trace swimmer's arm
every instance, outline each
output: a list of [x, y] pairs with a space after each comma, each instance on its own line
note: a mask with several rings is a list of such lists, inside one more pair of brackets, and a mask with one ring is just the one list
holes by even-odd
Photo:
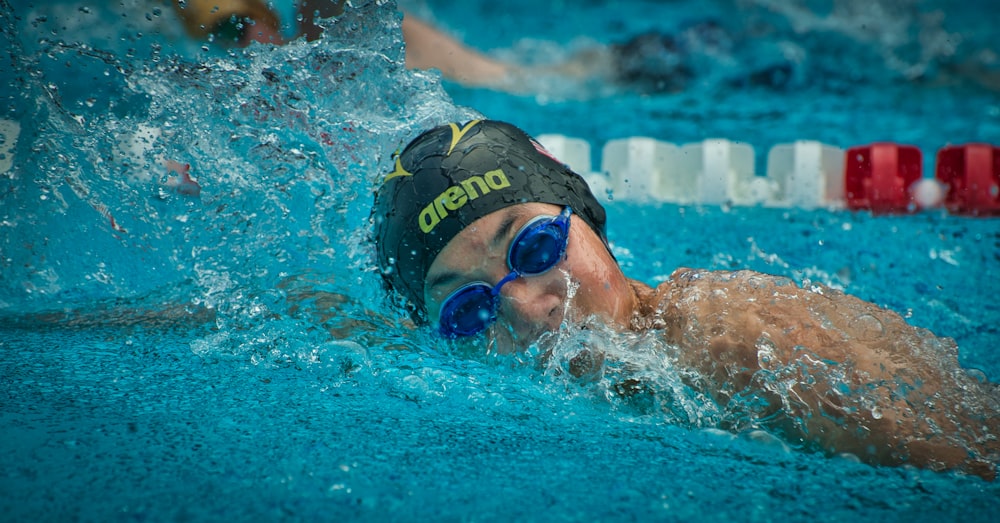
[[[994, 473], [984, 458], [995, 460], [1000, 450], [990, 436], [1000, 430], [993, 404], [974, 407], [956, 394], [966, 384], [956, 383], [953, 370], [958, 368], [952, 342], [907, 324], [898, 314], [829, 288], [803, 289], [788, 280], [752, 272], [714, 273], [703, 271], [677, 271], [668, 286], [674, 290], [664, 304], [668, 336], [684, 349], [688, 365], [698, 368], [714, 381], [720, 392], [717, 399], [722, 405], [741, 392], [768, 388], [768, 377], [780, 374], [790, 387], [784, 395], [770, 395], [777, 415], [769, 426], [794, 439], [818, 445], [827, 453], [848, 452], [867, 462], [894, 465], [906, 463], [929, 468], [961, 468], [988, 478]], [[863, 408], [844, 404], [839, 382], [878, 402]]]
[[108, 301], [87, 305], [83, 307], [32, 313], [5, 320], [21, 328], [48, 328], [57, 327], [80, 328], [120, 327], [137, 327], [168, 330], [173, 329], [195, 330], [214, 327], [218, 313], [213, 309], [192, 303], [146, 304], [139, 300], [113, 299]]
[[[55, 327], [78, 328], [123, 327], [141, 327], [149, 329], [180, 330], [191, 332], [218, 328], [219, 315], [216, 309], [195, 303], [159, 302], [147, 296], [133, 299], [116, 298], [79, 307], [5, 317], [0, 314], [0, 322], [27, 329], [46, 329]], [[371, 346], [381, 346], [388, 349], [408, 348], [400, 345], [398, 340], [386, 338], [384, 333], [401, 329], [416, 329], [410, 320], [381, 314], [366, 307], [347, 295], [317, 289], [315, 280], [299, 276], [292, 276], [277, 285], [285, 294], [287, 309], [265, 313], [269, 318], [280, 318], [284, 315], [305, 320], [309, 323], [325, 330], [335, 339], [349, 339]]]
[[510, 71], [511, 66], [490, 58], [466, 46], [423, 21], [404, 12], [402, 30], [406, 46], [405, 59], [407, 67], [413, 69], [438, 69], [445, 77], [467, 85], [478, 86], [497, 86], [502, 84]]

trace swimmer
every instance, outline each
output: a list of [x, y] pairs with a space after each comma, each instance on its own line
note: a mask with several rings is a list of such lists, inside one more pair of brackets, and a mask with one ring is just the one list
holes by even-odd
[[[961, 371], [954, 342], [908, 324], [898, 314], [826, 287], [801, 288], [786, 279], [748, 271], [722, 272], [680, 268], [655, 289], [624, 275], [608, 245], [605, 212], [581, 177], [559, 162], [520, 129], [500, 121], [475, 121], [439, 126], [418, 136], [395, 157], [395, 164], [376, 191], [372, 215], [377, 260], [387, 289], [402, 296], [413, 317], [445, 338], [523, 350], [569, 323], [599, 322], [624, 334], [658, 337], [677, 350], [676, 364], [699, 375], [694, 386], [722, 407], [758, 397], [755, 413], [757, 428], [764, 428], [805, 449], [852, 455], [869, 464], [914, 466], [936, 470], [959, 470], [993, 480], [1000, 451], [1000, 407], [989, 382], [981, 383]], [[766, 386], [777, 381], [785, 388], [782, 394]]]
[[[410, 69], [438, 69], [445, 78], [467, 86], [488, 88], [523, 94], [542, 88], [538, 85], [554, 78], [582, 85], [596, 82], [644, 93], [664, 93], [684, 91], [696, 81], [696, 61], [718, 62], [722, 56], [728, 57], [735, 46], [728, 31], [715, 21], [703, 21], [682, 27], [676, 35], [653, 31], [634, 36], [624, 42], [593, 46], [579, 50], [559, 62], [529, 65], [495, 59], [467, 46], [421, 18], [405, 10], [401, 28], [405, 45], [405, 66]], [[219, 45], [245, 47], [255, 42], [280, 45], [287, 42], [280, 29], [281, 19], [264, 0], [174, 0], [175, 10], [191, 37], [211, 40]], [[322, 37], [322, 30], [316, 20], [340, 16], [345, 8], [342, 0], [297, 0], [297, 35], [312, 41]], [[783, 88], [792, 76], [792, 66], [785, 60], [777, 65], [742, 73], [727, 81], [731, 85]]]

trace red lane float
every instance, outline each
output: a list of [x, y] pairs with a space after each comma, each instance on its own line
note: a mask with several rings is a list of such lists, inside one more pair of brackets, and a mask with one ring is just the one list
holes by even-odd
[[948, 188], [945, 199], [945, 206], [951, 213], [979, 215], [1000, 215], [1000, 147], [979, 143], [970, 143], [961, 145], [944, 147], [937, 154], [935, 178]]
[[853, 210], [868, 209], [878, 213], [909, 212], [916, 210], [909, 189], [911, 185], [922, 177], [922, 153], [917, 147], [890, 143], [876, 143], [871, 145], [848, 148], [845, 157], [845, 192], [847, 207]]

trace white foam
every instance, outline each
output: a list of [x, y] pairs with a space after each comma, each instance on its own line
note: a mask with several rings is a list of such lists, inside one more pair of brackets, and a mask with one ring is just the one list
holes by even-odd
[[14, 151], [17, 143], [20, 132], [20, 126], [19, 122], [11, 120], [0, 119], [0, 174], [8, 172], [13, 166]]

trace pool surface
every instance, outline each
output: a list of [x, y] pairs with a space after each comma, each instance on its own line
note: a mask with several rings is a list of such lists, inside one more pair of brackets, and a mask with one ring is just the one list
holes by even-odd
[[[844, 148], [881, 141], [915, 145], [923, 152], [924, 176], [931, 176], [936, 151], [947, 144], [1000, 143], [1000, 99], [988, 56], [997, 51], [993, 2], [787, 2], [750, 1], [596, 2], [410, 2], [405, 5], [492, 56], [536, 63], [654, 29], [674, 32], [706, 20], [719, 21], [732, 41], [726, 53], [698, 55], [692, 82], [680, 92], [658, 93], [605, 84], [538, 81], [520, 95], [467, 87], [403, 67], [398, 15], [392, 2], [356, 2], [319, 42], [228, 51], [184, 38], [168, 4], [143, 0], [103, 3], [0, 1], [0, 138], [0, 521], [993, 521], [1000, 506], [1000, 484], [956, 473], [874, 466], [797, 450], [761, 430], [732, 434], [609, 395], [607, 383], [576, 380], [536, 365], [532, 355], [500, 356], [444, 343], [425, 329], [414, 329], [381, 291], [367, 239], [372, 190], [396, 148], [429, 125], [484, 116], [511, 121], [532, 134], [560, 134], [589, 142], [595, 166], [607, 141], [642, 135], [681, 144], [719, 137], [754, 146], [759, 175], [772, 146], [808, 138]], [[634, 202], [612, 195], [607, 205], [610, 241], [627, 275], [655, 285], [679, 267], [750, 269], [832, 287], [899, 312], [913, 325], [956, 339], [961, 364], [1000, 382], [1000, 221], [933, 210], [898, 216], [836, 210]], [[789, 76], [777, 84], [752, 81], [752, 72], [776, 64], [788, 65]]]

